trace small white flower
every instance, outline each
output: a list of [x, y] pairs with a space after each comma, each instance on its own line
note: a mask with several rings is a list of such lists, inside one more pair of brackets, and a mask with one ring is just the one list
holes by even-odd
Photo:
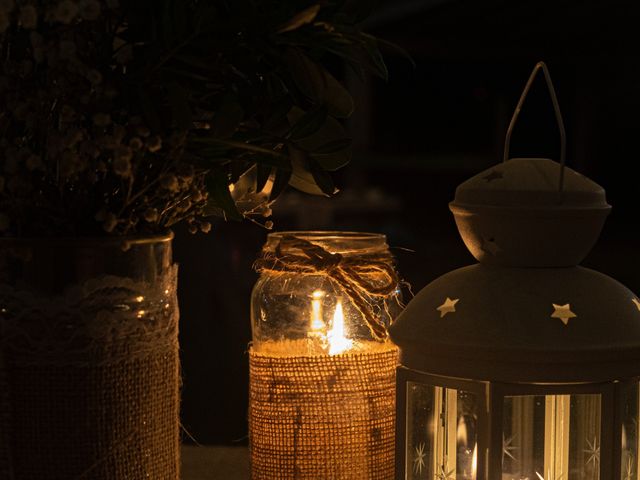
[[40, 156], [32, 154], [27, 157], [26, 162], [26, 166], [29, 171], [33, 171], [43, 169], [44, 165], [40, 157]]
[[6, 12], [0, 11], [0, 33], [4, 33], [8, 28], [10, 24], [9, 19], [9, 18]]
[[177, 192], [179, 189], [179, 183], [177, 177], [174, 175], [167, 175], [162, 178], [160, 183], [163, 188], [172, 192]]
[[89, 20], [95, 20], [99, 18], [101, 12], [101, 8], [100, 3], [96, 0], [83, 0], [80, 5], [80, 14], [84, 19]]
[[9, 217], [5, 214], [4, 213], [0, 213], [0, 231], [4, 232], [5, 231], [9, 229], [10, 225], [10, 221]]
[[95, 114], [94, 114], [92, 119], [94, 124], [98, 127], [104, 127], [108, 126], [111, 122], [111, 117], [109, 114], [105, 113], [97, 113]]
[[158, 151], [162, 148], [162, 140], [159, 135], [154, 135], [147, 140], [147, 146], [148, 150], [152, 153], [154, 153]]
[[103, 76], [102, 75], [98, 70], [94, 69], [91, 69], [87, 72], [86, 76], [87, 80], [93, 85], [96, 86], [101, 84], [103, 80]]
[[15, 4], [14, 0], [0, 0], [0, 12], [5, 13], [10, 13], [13, 9], [15, 5]]
[[103, 228], [107, 233], [111, 233], [116, 227], [118, 223], [117, 217], [112, 213], [109, 212], [105, 214], [105, 218], [102, 224]]
[[113, 168], [115, 173], [122, 177], [130, 177], [132, 170], [131, 160], [133, 155], [131, 149], [128, 147], [122, 145], [117, 147], [115, 151], [115, 155], [113, 161]]
[[69, 24], [75, 19], [79, 12], [78, 6], [71, 0], [62, 0], [56, 7], [54, 12], [54, 16], [55, 20], [65, 24]]
[[37, 27], [38, 19], [38, 13], [36, 9], [33, 5], [28, 5], [21, 7], [18, 20], [20, 25], [21, 26], [26, 29], [33, 30]]
[[59, 47], [60, 49], [59, 54], [61, 59], [67, 60], [71, 60], [76, 56], [77, 48], [76, 44], [72, 41], [66, 40], [61, 40]]
[[157, 209], [155, 208], [149, 208], [145, 210], [144, 214], [144, 218], [146, 222], [152, 223], [157, 222], [159, 218], [159, 214]]

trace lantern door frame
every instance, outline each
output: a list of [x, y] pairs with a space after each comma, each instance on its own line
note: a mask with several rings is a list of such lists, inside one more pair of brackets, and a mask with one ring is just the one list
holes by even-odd
[[477, 432], [477, 460], [476, 480], [502, 480], [503, 425], [504, 403], [506, 397], [516, 396], [600, 395], [600, 447], [599, 470], [601, 480], [621, 478], [622, 432], [622, 415], [625, 397], [640, 380], [640, 377], [619, 381], [591, 383], [549, 384], [536, 383], [522, 384], [473, 380], [436, 375], [411, 369], [400, 365], [397, 370], [397, 387], [396, 408], [397, 414], [396, 443], [396, 480], [405, 480], [407, 476], [407, 434], [410, 420], [407, 405], [409, 383], [416, 383], [428, 386], [465, 391], [475, 395], [478, 403]]
[[396, 480], [405, 480], [407, 472], [406, 450], [407, 446], [406, 438], [408, 429], [407, 400], [408, 400], [407, 391], [409, 383], [413, 382], [428, 386], [467, 392], [475, 395], [478, 403], [477, 434], [476, 480], [487, 480], [486, 476], [490, 437], [488, 407], [487, 403], [489, 383], [451, 377], [440, 376], [410, 369], [400, 365], [397, 369], [396, 410], [396, 468]]
[[600, 480], [620, 478], [620, 466], [615, 459], [619, 459], [621, 454], [621, 422], [619, 418], [622, 400], [619, 383], [613, 382], [562, 384], [519, 384], [496, 382], [490, 382], [489, 393], [491, 441], [489, 459], [489, 480], [500, 480], [502, 473], [503, 432], [504, 428], [503, 418], [505, 398], [515, 396], [541, 396], [600, 395], [600, 453], [599, 464]]

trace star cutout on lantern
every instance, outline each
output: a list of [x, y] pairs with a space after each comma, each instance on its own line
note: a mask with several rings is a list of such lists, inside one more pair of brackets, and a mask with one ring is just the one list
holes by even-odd
[[539, 480], [562, 480], [563, 475], [561, 474], [557, 477], [553, 477], [550, 470], [549, 470], [547, 474], [547, 478], [545, 479], [540, 473], [536, 472], [535, 472]]
[[424, 443], [420, 443], [419, 445], [415, 447], [415, 455], [413, 463], [414, 463], [414, 473], [420, 475], [426, 466], [425, 459], [426, 458], [425, 445]]
[[447, 470], [447, 459], [445, 456], [443, 464], [439, 465], [438, 469], [438, 473], [436, 475], [437, 480], [455, 480], [455, 470], [456, 472], [455, 466], [452, 470]]
[[637, 298], [633, 298], [635, 299], [632, 299], [632, 301], [640, 312], [640, 302]]
[[561, 305], [553, 304], [554, 311], [551, 316], [551, 318], [557, 318], [561, 320], [565, 326], [568, 325], [570, 318], [575, 318], [578, 316], [573, 312], [572, 312], [570, 304]]
[[456, 312], [456, 310], [455, 306], [459, 301], [459, 299], [451, 299], [447, 297], [444, 303], [435, 310], [441, 311], [440, 312], [440, 318], [441, 318], [450, 313], [452, 313]]
[[496, 170], [492, 170], [492, 171], [482, 178], [488, 183], [495, 180], [501, 179], [505, 178], [502, 172]]
[[505, 457], [510, 457], [513, 461], [517, 461], [516, 457], [514, 456], [512, 452], [519, 449], [513, 445], [514, 436], [512, 436], [507, 438], [503, 433], [503, 443], [502, 460], [504, 464]]
[[502, 249], [499, 247], [494, 238], [490, 238], [487, 240], [483, 238], [482, 240], [482, 244], [481, 249], [486, 252], [494, 256], [496, 256]]
[[599, 465], [600, 459], [600, 447], [598, 444], [598, 438], [595, 436], [592, 443], [588, 438], [586, 441], [588, 447], [582, 451], [588, 456], [586, 463], [587, 466], [592, 462], [595, 469]]

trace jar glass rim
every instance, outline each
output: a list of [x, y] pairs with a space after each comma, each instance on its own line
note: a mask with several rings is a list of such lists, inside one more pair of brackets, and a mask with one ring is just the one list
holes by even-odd
[[293, 236], [311, 241], [314, 240], [330, 240], [335, 239], [339, 240], [370, 241], [386, 241], [386, 235], [381, 233], [346, 231], [326, 231], [316, 230], [304, 231], [289, 231], [273, 232], [268, 234], [268, 238], [280, 239], [286, 236]]
[[296, 237], [318, 245], [333, 253], [348, 254], [357, 254], [362, 252], [383, 251], [388, 251], [388, 247], [386, 235], [381, 233], [360, 232], [348, 231], [327, 231], [314, 230], [310, 231], [290, 231], [274, 232], [269, 234], [265, 246], [265, 250], [274, 250], [279, 242], [284, 238], [288, 236]]
[[172, 241], [174, 237], [174, 233], [170, 230], [156, 233], [134, 235], [92, 236], [66, 237], [45, 236], [41, 237], [0, 237], [0, 248], [7, 246], [45, 246], [49, 247], [62, 246], [66, 247], [87, 246], [103, 247], [124, 245], [128, 246], [146, 244], [154, 244], [167, 243]]

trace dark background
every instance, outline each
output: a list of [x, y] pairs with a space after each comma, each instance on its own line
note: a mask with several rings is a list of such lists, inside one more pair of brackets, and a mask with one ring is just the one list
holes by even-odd
[[[638, 139], [640, 135], [640, 11], [635, 1], [541, 0], [410, 0], [381, 3], [366, 27], [368, 31], [406, 48], [416, 62], [415, 68], [398, 54], [386, 53], [391, 79], [386, 83], [371, 79], [363, 83], [344, 72], [356, 96], [357, 110], [349, 124], [355, 147], [354, 161], [336, 176], [342, 192], [332, 199], [306, 196], [290, 191], [274, 207], [275, 229], [322, 229], [384, 232], [399, 261], [400, 273], [417, 291], [442, 273], [474, 262], [459, 237], [447, 205], [459, 183], [501, 160], [505, 132], [514, 107], [531, 69], [538, 60], [546, 61], [553, 77], [567, 129], [568, 165], [604, 185], [614, 209], [599, 243], [584, 264], [619, 279], [634, 291], [640, 291], [638, 240]], [[191, 236], [178, 230], [174, 256], [181, 265], [180, 284], [184, 429], [201, 444], [245, 442], [248, 380], [247, 346], [250, 340], [249, 300], [251, 288], [257, 277], [251, 266], [268, 232], [252, 223], [217, 223], [212, 234]], [[542, 156], [558, 159], [559, 141], [551, 103], [542, 81], [536, 82], [512, 138], [512, 156]]]

